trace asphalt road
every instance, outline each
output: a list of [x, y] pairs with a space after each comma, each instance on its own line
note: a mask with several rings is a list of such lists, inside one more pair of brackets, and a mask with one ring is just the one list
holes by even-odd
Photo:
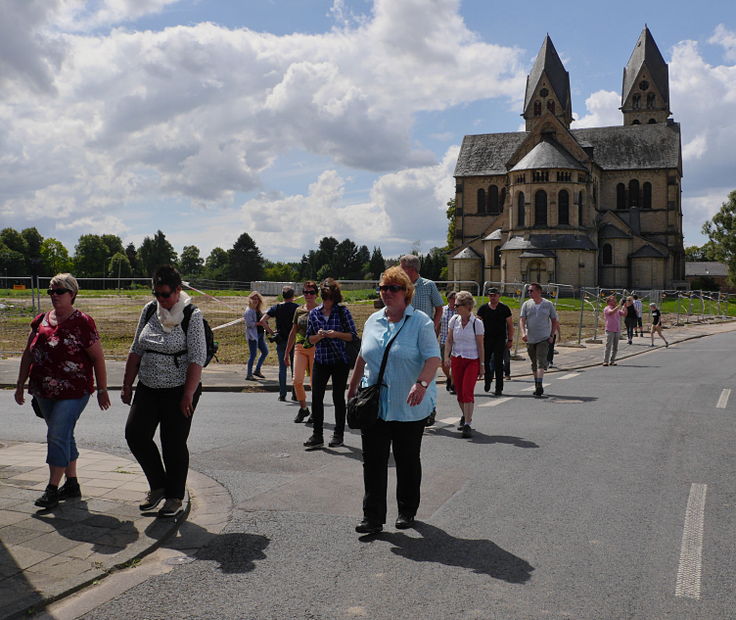
[[[196, 414], [190, 444], [193, 468], [221, 482], [231, 492], [235, 506], [230, 525], [194, 561], [150, 579], [96, 608], [84, 618], [251, 618], [255, 619], [410, 618], [596, 619], [733, 618], [736, 601], [733, 559], [736, 555], [736, 486], [734, 474], [736, 396], [725, 392], [736, 384], [733, 360], [736, 332], [653, 351], [608, 368], [598, 367], [549, 379], [544, 400], [533, 399], [529, 381], [511, 381], [502, 399], [478, 393], [474, 439], [462, 440], [455, 428], [457, 405], [447, 393], [441, 392], [437, 428], [425, 433], [423, 497], [416, 530], [394, 531], [395, 505], [391, 500], [387, 530], [375, 538], [360, 538], [353, 529], [361, 514], [362, 478], [358, 435], [348, 435], [345, 447], [307, 453], [300, 448], [310, 429], [291, 422], [297, 407], [276, 402], [276, 394], [205, 394]], [[92, 449], [127, 454], [122, 433], [126, 410], [119, 404], [104, 414], [89, 407], [79, 424], [78, 443]], [[0, 394], [5, 416], [2, 438], [43, 442], [43, 428], [28, 416], [14, 415], [11, 392]]]

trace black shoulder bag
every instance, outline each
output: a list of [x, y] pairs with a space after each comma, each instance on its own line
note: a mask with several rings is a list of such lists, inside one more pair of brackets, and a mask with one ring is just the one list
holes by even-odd
[[373, 426], [378, 419], [380, 399], [380, 390], [382, 386], [385, 369], [387, 364], [388, 354], [390, 349], [409, 317], [410, 316], [406, 316], [400, 328], [386, 346], [376, 383], [367, 387], [359, 388], [355, 396], [350, 399], [347, 404], [347, 422], [350, 429], [367, 429]]
[[359, 336], [354, 332], [352, 332], [348, 324], [345, 312], [347, 312], [343, 306], [338, 306], [339, 310], [341, 323], [343, 331], [352, 333], [352, 339], [349, 341], [343, 341], [348, 359], [349, 368], [353, 368], [360, 352], [362, 342]]

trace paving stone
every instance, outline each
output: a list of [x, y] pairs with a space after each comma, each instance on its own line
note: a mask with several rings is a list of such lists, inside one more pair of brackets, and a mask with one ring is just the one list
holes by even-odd
[[76, 546], [77, 541], [69, 539], [57, 532], [50, 532], [28, 540], [23, 543], [24, 548], [34, 549], [51, 554], [58, 554], [68, 550]]
[[27, 540], [39, 536], [39, 532], [35, 530], [24, 528], [16, 524], [17, 525], [11, 525], [0, 528], [0, 539], [3, 545], [9, 545], [20, 544]]
[[20, 568], [24, 570], [32, 565], [51, 557], [53, 554], [30, 548], [20, 545], [10, 545], [6, 547], [7, 553]]

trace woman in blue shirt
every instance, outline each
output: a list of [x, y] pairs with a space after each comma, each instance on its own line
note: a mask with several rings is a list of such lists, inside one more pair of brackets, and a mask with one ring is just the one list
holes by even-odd
[[358, 533], [373, 534], [381, 531], [386, 518], [388, 463], [389, 453], [392, 448], [396, 465], [398, 516], [395, 526], [400, 529], [412, 527], [420, 500], [421, 469], [420, 450], [425, 421], [434, 408], [436, 399], [435, 373], [441, 362], [433, 321], [424, 313], [410, 305], [415, 288], [401, 267], [392, 267], [383, 273], [379, 285], [380, 295], [385, 307], [370, 316], [364, 327], [361, 350], [350, 383], [348, 397], [352, 397], [357, 391], [359, 385], [366, 386], [376, 382], [386, 345], [396, 335], [396, 339], [389, 352], [380, 395], [379, 420], [371, 428], [362, 430], [363, 465], [364, 477], [363, 521], [355, 528]]

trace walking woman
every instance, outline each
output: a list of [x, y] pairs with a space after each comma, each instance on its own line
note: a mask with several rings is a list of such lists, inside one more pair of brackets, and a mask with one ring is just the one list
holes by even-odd
[[312, 382], [313, 393], [312, 404], [313, 433], [303, 445], [309, 450], [323, 447], [324, 398], [328, 380], [332, 378], [332, 395], [335, 412], [335, 426], [333, 436], [328, 446], [335, 447], [343, 444], [346, 411], [345, 390], [350, 369], [349, 360], [344, 343], [358, 336], [352, 316], [346, 307], [339, 305], [342, 300], [342, 296], [339, 284], [333, 278], [328, 278], [320, 284], [321, 304], [309, 312], [307, 326], [307, 339], [316, 347], [313, 367], [314, 371]]
[[624, 319], [627, 332], [628, 345], [632, 345], [634, 333], [638, 323], [638, 318], [633, 296], [630, 296], [626, 298], [624, 309], [625, 311]]
[[[79, 288], [77, 281], [70, 273], [60, 273], [52, 278], [47, 292], [51, 299], [53, 310], [37, 315], [31, 324], [31, 330], [21, 361], [15, 395], [16, 402], [21, 405], [25, 402], [24, 385], [30, 374], [29, 392], [35, 399], [47, 425], [47, 463], [49, 467], [49, 482], [43, 494], [34, 504], [47, 510], [56, 507], [60, 500], [82, 497], [77, 477], [77, 462], [79, 454], [74, 437], [75, 425], [95, 388], [93, 373], [96, 381], [97, 398], [100, 409], [105, 410], [110, 406], [104, 357], [95, 323], [91, 317], [73, 307]], [[64, 485], [58, 487], [63, 476], [67, 476]]]
[[[155, 298], [143, 308], [126, 364], [121, 396], [122, 403], [132, 403], [125, 428], [125, 436], [129, 447], [145, 473], [150, 489], [139, 509], [144, 512], [153, 511], [164, 498], [166, 502], [158, 513], [158, 517], [175, 517], [182, 512], [189, 461], [187, 442], [193, 415], [201, 394], [201, 374], [206, 358], [206, 344], [202, 314], [198, 308], [190, 309], [191, 299], [182, 289], [181, 275], [173, 266], [163, 266], [158, 268], [153, 277], [153, 294]], [[154, 435], [159, 424], [162, 456], [154, 441]], [[138, 382], [133, 399], [133, 383], [137, 375]]]
[[651, 334], [651, 346], [654, 347], [654, 334], [656, 333], [664, 340], [666, 348], [670, 345], [662, 333], [661, 311], [657, 307], [656, 303], [650, 303], [650, 312], [652, 317]]
[[303, 295], [306, 302], [295, 310], [293, 324], [289, 334], [284, 357], [284, 362], [288, 366], [290, 362], [291, 351], [294, 350], [293, 384], [296, 397], [301, 407], [294, 420], [295, 423], [300, 423], [309, 417], [310, 411], [307, 405], [304, 384], [305, 373], [309, 373], [311, 386], [313, 377], [313, 367], [315, 352], [315, 347], [307, 338], [307, 326], [309, 312], [315, 308], [318, 292], [317, 284], [311, 280], [305, 282], [303, 286]]
[[[246, 380], [256, 381], [255, 377], [264, 378], [264, 376], [261, 372], [262, 365], [268, 354], [268, 346], [265, 341], [264, 328], [257, 324], [263, 315], [264, 299], [262, 295], [257, 291], [253, 291], [248, 297], [248, 307], [244, 314], [244, 320], [246, 328], [246, 338], [248, 342], [249, 350], [249, 356], [247, 364], [247, 373]], [[257, 362], [255, 371], [253, 371], [253, 364], [259, 351], [260, 355]]]
[[474, 407], [474, 391], [476, 382], [484, 377], [484, 368], [481, 362], [484, 358], [484, 323], [473, 314], [474, 298], [468, 291], [459, 291], [456, 296], [455, 307], [457, 314], [451, 318], [448, 327], [448, 334], [445, 351], [445, 363], [451, 364], [457, 396], [457, 400], [461, 411], [461, 418], [458, 429], [462, 431], [462, 438], [472, 438], [472, 430], [471, 426]]
[[616, 365], [616, 359], [620, 334], [620, 317], [626, 314], [624, 307], [625, 300], [622, 296], [620, 303], [617, 306], [615, 297], [612, 295], [607, 298], [607, 306], [603, 309], [606, 337], [606, 341], [603, 366]]
[[379, 286], [381, 299], [386, 307], [370, 315], [364, 327], [361, 348], [350, 383], [348, 397], [354, 396], [359, 386], [368, 386], [376, 383], [386, 347], [392, 338], [396, 338], [389, 351], [380, 395], [379, 418], [373, 427], [361, 430], [364, 484], [363, 519], [355, 528], [360, 534], [375, 534], [381, 531], [386, 520], [389, 452], [393, 451], [397, 480], [396, 495], [398, 507], [397, 529], [412, 528], [419, 505], [422, 471], [420, 455], [421, 444], [426, 421], [436, 404], [435, 373], [441, 363], [439, 348], [432, 319], [411, 305], [414, 289], [412, 282], [401, 267], [391, 267], [382, 274]]

